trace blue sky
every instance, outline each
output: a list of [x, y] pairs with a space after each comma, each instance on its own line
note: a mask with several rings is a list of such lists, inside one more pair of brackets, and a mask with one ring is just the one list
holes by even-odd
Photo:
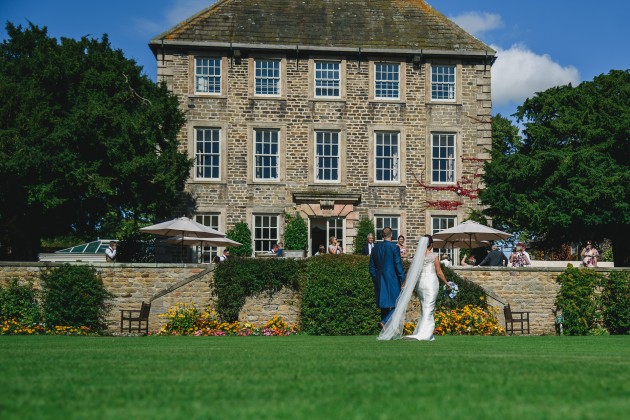
[[[630, 37], [630, 25], [626, 21], [630, 13], [630, 1], [544, 0], [530, 0], [526, 2], [507, 0], [428, 0], [429, 4], [453, 20], [465, 29], [498, 51], [498, 58], [493, 68], [493, 114], [511, 115], [525, 98], [553, 86], [584, 81], [611, 70], [630, 68], [630, 48], [626, 45]], [[135, 59], [152, 79], [156, 78], [156, 62], [147, 45], [150, 39], [211, 4], [213, 0], [115, 0], [101, 1], [79, 0], [1, 0], [0, 5], [0, 20], [26, 25], [28, 20], [40, 26], [48, 26], [50, 36], [78, 38], [83, 35], [98, 37], [107, 32], [113, 47], [122, 49], [127, 57]], [[0, 39], [7, 39], [3, 25]]]

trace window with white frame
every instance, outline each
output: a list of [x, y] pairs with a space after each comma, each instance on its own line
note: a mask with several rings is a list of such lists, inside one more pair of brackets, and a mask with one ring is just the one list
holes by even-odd
[[[431, 234], [434, 234], [443, 230], [451, 228], [455, 226], [456, 222], [456, 217], [452, 216], [432, 216], [431, 219], [432, 223], [432, 227]], [[447, 248], [443, 248], [434, 250], [434, 252], [438, 253], [441, 255], [445, 253], [449, 255], [451, 262], [455, 265], [456, 261], [454, 261], [455, 255], [453, 248], [447, 246]]]
[[315, 61], [315, 83], [314, 87], [315, 91], [315, 97], [320, 98], [324, 97], [335, 98], [340, 98], [340, 69], [341, 63], [337, 61]]
[[396, 241], [399, 235], [400, 223], [400, 217], [396, 215], [375, 215], [375, 226], [378, 240], [383, 240], [382, 234], [382, 230], [386, 227], [390, 227], [392, 230], [392, 238]]
[[221, 66], [222, 58], [203, 58], [199, 57], [195, 59], [195, 77], [194, 81], [195, 85], [195, 93], [200, 93], [221, 94]]
[[396, 63], [375, 63], [374, 82], [374, 99], [400, 99], [400, 64]]
[[338, 244], [342, 249], [344, 253], [348, 251], [344, 248], [344, 233], [343, 231], [344, 219], [340, 218], [329, 218], [327, 221], [328, 239], [334, 236], [337, 240]]
[[273, 246], [279, 241], [278, 216], [276, 215], [254, 215], [254, 250], [257, 252], [266, 252], [272, 250]]
[[400, 132], [378, 131], [374, 132], [375, 140], [375, 163], [375, 181], [380, 182], [395, 182], [399, 180], [399, 158], [400, 160], [399, 150]]
[[281, 92], [281, 60], [261, 60], [255, 60], [255, 78], [254, 76], [255, 92], [256, 95], [279, 96]]
[[[214, 257], [218, 255], [218, 247], [205, 246], [201, 245], [195, 247], [196, 254], [198, 263], [210, 263]], [[197, 214], [195, 217], [195, 221], [203, 225], [219, 231], [220, 213], [208, 213], [206, 214]]]
[[456, 92], [456, 66], [452, 65], [433, 65], [431, 68], [431, 99], [435, 100], [454, 101]]
[[455, 134], [443, 133], [433, 133], [431, 146], [432, 160], [431, 168], [432, 172], [431, 178], [433, 183], [454, 183], [455, 181], [456, 162], [455, 157]]
[[195, 128], [195, 179], [207, 179], [216, 180], [220, 179], [221, 169], [221, 128]]
[[255, 129], [254, 149], [255, 169], [255, 180], [277, 180], [279, 177], [279, 130], [275, 129]]
[[316, 165], [315, 172], [317, 181], [330, 181], [335, 182], [340, 180], [340, 131], [315, 131], [315, 143]]

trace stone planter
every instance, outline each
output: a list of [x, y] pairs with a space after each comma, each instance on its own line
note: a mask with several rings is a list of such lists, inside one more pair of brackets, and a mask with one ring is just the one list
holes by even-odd
[[284, 257], [289, 258], [305, 258], [305, 251], [301, 250], [286, 250], [286, 248], [283, 252]]

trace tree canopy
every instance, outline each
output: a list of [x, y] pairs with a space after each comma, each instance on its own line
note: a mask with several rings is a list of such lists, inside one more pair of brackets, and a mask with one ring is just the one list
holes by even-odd
[[142, 69], [132, 60], [125, 58], [121, 50], [112, 49], [106, 34], [101, 40], [82, 38], [78, 40], [63, 38], [59, 41], [48, 36], [47, 29], [31, 24], [26, 28], [8, 23], [6, 27], [9, 37], [0, 47], [0, 160], [0, 242], [11, 247], [13, 259], [36, 259], [41, 238], [71, 233], [88, 239], [94, 235], [112, 235], [108, 228], [123, 220], [167, 216], [181, 193], [191, 165], [186, 154], [178, 151], [177, 135], [185, 121], [176, 97], [163, 85], [157, 85], [142, 73]]
[[552, 88], [526, 100], [517, 110], [516, 117], [524, 125], [523, 138], [509, 121], [499, 115], [493, 118], [492, 137], [492, 160], [486, 163], [483, 179], [487, 188], [479, 195], [483, 203], [490, 206], [486, 213], [514, 229], [530, 231], [551, 245], [566, 241], [584, 242], [588, 239], [599, 240], [607, 237], [612, 241], [615, 266], [630, 266], [630, 248], [628, 238], [630, 231], [630, 72], [626, 70], [614, 70], [575, 87], [570, 85]]

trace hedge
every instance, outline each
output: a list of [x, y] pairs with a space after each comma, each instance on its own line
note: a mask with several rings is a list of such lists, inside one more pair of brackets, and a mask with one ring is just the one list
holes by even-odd
[[368, 257], [359, 255], [325, 255], [310, 258], [306, 267], [307, 275], [302, 289], [301, 324], [301, 330], [308, 334], [319, 335], [368, 335], [376, 333], [381, 311], [376, 307], [373, 283], [369, 274]]
[[214, 289], [217, 296], [217, 311], [221, 320], [225, 322], [236, 322], [247, 297], [253, 297], [265, 292], [271, 295], [285, 287], [298, 291], [300, 286], [299, 278], [302, 272], [305, 261], [285, 258], [246, 258], [232, 257], [217, 266], [214, 277]]
[[[369, 256], [354, 255], [324, 255], [302, 260], [296, 260], [280, 258], [232, 258], [217, 267], [214, 278], [215, 292], [217, 296], [217, 311], [221, 320], [228, 322], [236, 321], [247, 297], [251, 297], [264, 293], [272, 294], [286, 287], [301, 293], [301, 330], [305, 333], [315, 335], [372, 335], [378, 332], [378, 323], [380, 319], [380, 310], [376, 306], [373, 283], [369, 273]], [[485, 293], [482, 288], [461, 278], [451, 270], [444, 269], [447, 279], [458, 284], [459, 293], [455, 299], [451, 299], [441, 290], [437, 304], [437, 308], [453, 309], [471, 305], [486, 309], [487, 305]], [[404, 261], [404, 268], [408, 272], [409, 262]]]

